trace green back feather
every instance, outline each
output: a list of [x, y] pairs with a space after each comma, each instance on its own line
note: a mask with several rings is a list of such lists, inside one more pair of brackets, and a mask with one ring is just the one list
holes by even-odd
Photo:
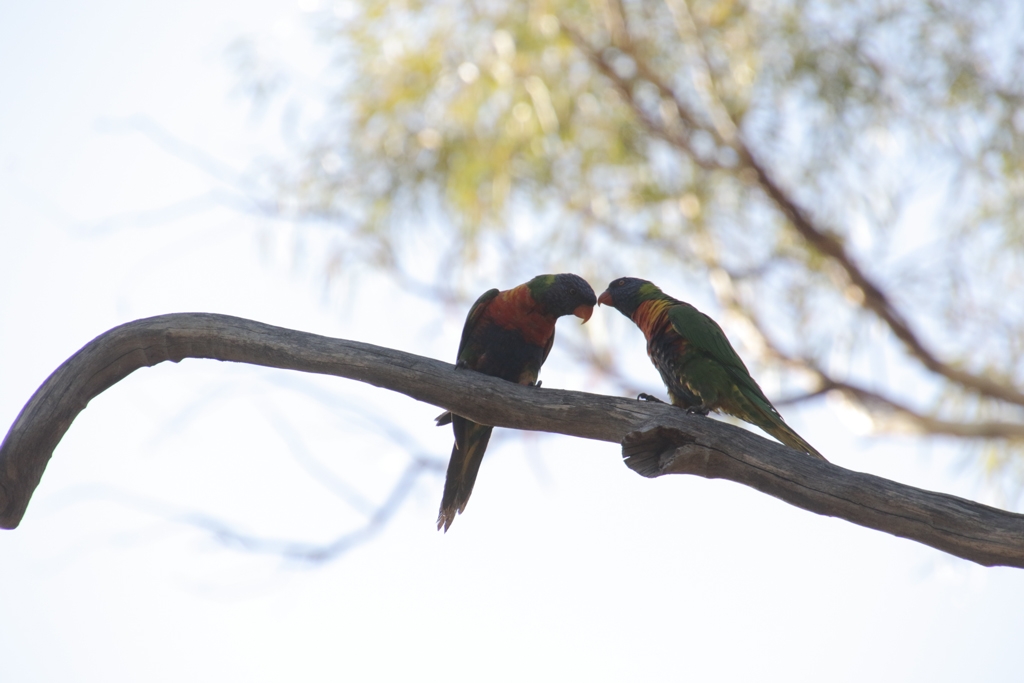
[[770, 413], [778, 414], [750, 374], [742, 360], [731, 345], [721, 327], [711, 318], [685, 302], [680, 302], [668, 309], [667, 315], [676, 332], [686, 339], [692, 346], [723, 366], [737, 386], [748, 398]]

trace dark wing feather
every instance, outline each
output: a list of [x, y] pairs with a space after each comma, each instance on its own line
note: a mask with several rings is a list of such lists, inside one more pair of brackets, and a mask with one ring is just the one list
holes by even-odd
[[[458, 362], [463, 360], [462, 355], [468, 340], [472, 335], [477, 326], [488, 303], [491, 301], [500, 293], [498, 289], [492, 288], [480, 296], [473, 305], [469, 311], [464, 325], [456, 358]], [[442, 426], [452, 423], [452, 414], [448, 411], [446, 411], [435, 418], [436, 426]]]
[[457, 360], [462, 360], [462, 355], [468, 340], [471, 336], [488, 304], [501, 292], [496, 288], [492, 288], [484, 293], [478, 298], [469, 311], [463, 329], [457, 356]]
[[[552, 333], [548, 339], [545, 345], [541, 359], [540, 364], [543, 365], [547, 358], [552, 348], [555, 335], [553, 330]], [[539, 367], [538, 369], [538, 375], [539, 373]]]

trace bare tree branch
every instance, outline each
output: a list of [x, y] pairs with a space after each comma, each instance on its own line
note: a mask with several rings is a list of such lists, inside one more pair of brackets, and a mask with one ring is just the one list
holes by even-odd
[[945, 494], [930, 492], [822, 462], [742, 429], [715, 420], [689, 415], [675, 407], [578, 392], [526, 387], [469, 371], [455, 371], [453, 365], [395, 350], [295, 331], [224, 315], [183, 312], [134, 321], [100, 335], [64, 363], [43, 383], [18, 416], [0, 448], [0, 527], [16, 528], [58, 442], [90, 400], [139, 368], [187, 358], [207, 358], [338, 376], [373, 384], [452, 411], [480, 423], [621, 443], [628, 465], [648, 477], [677, 472], [727, 478], [819, 514], [834, 516], [916, 541], [981, 564], [1024, 567], [1024, 517]]
[[[689, 429], [657, 426], [627, 435], [623, 443], [623, 454], [628, 466], [644, 476], [655, 477], [667, 474], [694, 474], [708, 478], [722, 478], [744, 484], [801, 508], [820, 514], [839, 517], [863, 526], [883, 530], [895, 535], [919, 540], [942, 550], [986, 565], [1009, 564], [1004, 558], [1011, 555], [1021, 558], [1024, 526], [1024, 516], [1000, 511], [964, 499], [905, 486], [873, 475], [844, 470], [839, 478], [827, 471], [836, 467], [787, 448], [762, 448], [759, 437], [749, 432], [729, 437], [727, 449], [722, 449], [723, 443], [711, 444], [695, 437]], [[986, 541], [980, 545], [978, 532], [983, 532]], [[1017, 558], [1012, 566], [1022, 566]]]

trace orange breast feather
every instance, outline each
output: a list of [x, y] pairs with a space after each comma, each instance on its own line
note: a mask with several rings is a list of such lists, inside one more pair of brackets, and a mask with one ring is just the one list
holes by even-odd
[[525, 284], [500, 293], [489, 305], [487, 313], [493, 322], [506, 329], [518, 330], [528, 344], [544, 347], [554, 333], [556, 318], [541, 311]]

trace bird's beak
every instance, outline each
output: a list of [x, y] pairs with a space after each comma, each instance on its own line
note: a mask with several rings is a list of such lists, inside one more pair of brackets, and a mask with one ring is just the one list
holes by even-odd
[[592, 314], [593, 310], [593, 306], [583, 304], [575, 308], [573, 312], [574, 315], [582, 319], [583, 323], [586, 323], [590, 318]]
[[602, 304], [610, 306], [613, 306], [613, 302], [611, 294], [607, 290], [602, 293], [598, 299], [598, 305]]

